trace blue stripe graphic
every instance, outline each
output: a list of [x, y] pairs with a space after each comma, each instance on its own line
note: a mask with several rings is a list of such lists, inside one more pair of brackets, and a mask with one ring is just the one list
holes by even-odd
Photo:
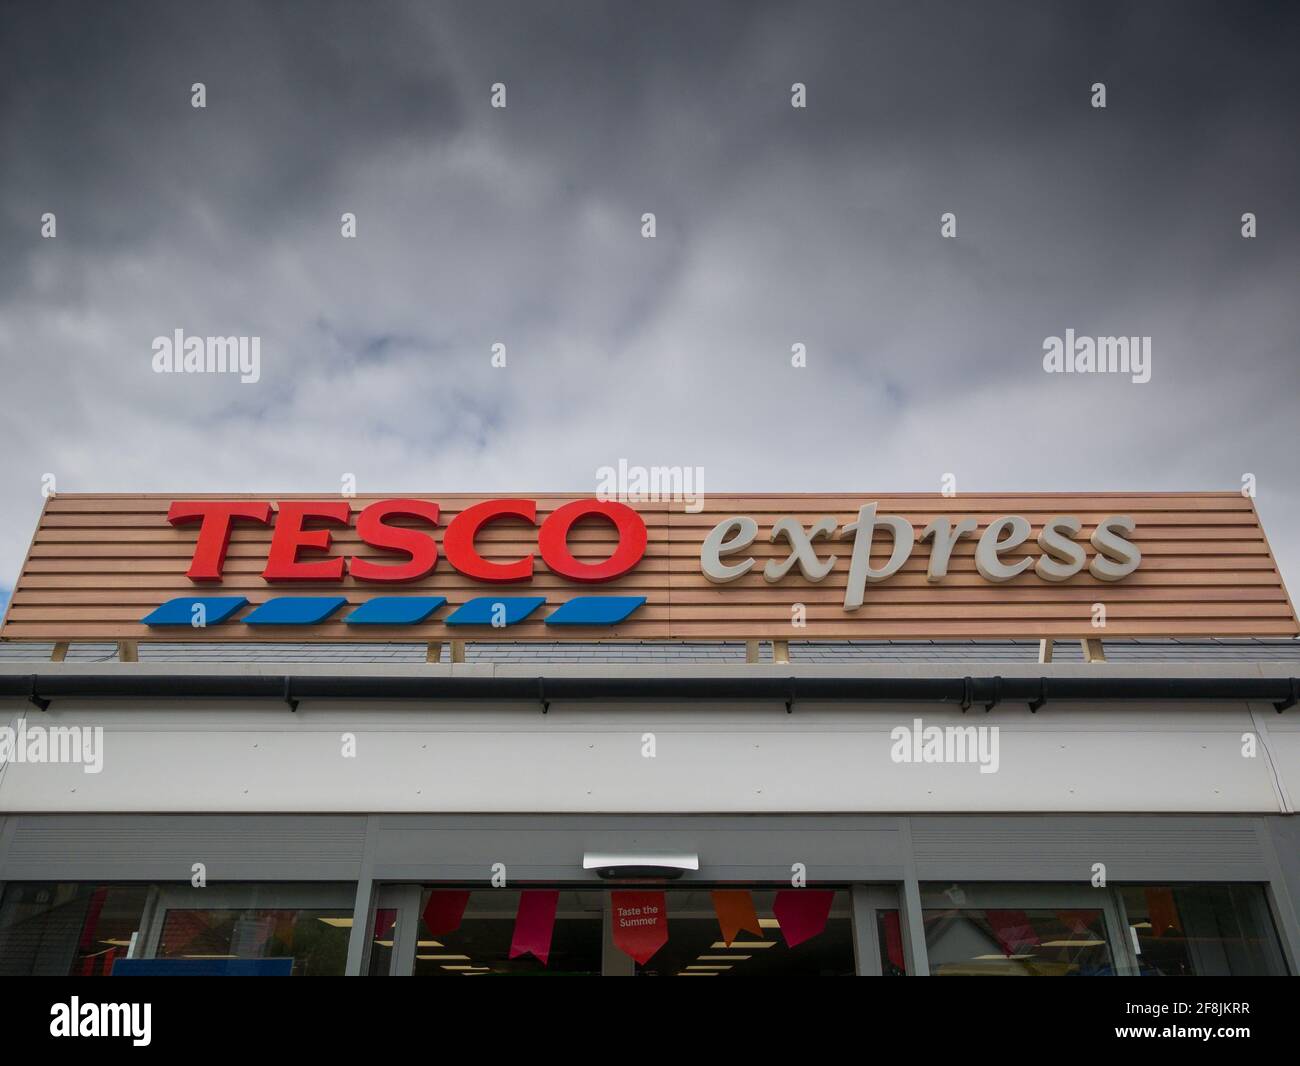
[[179, 977], [184, 976], [291, 976], [294, 959], [290, 957], [277, 958], [210, 959], [166, 958], [118, 959], [112, 965], [111, 976]]
[[242, 621], [250, 625], [310, 625], [320, 623], [347, 602], [345, 597], [326, 597], [284, 596], [265, 601]]
[[373, 598], [361, 604], [344, 619], [347, 625], [408, 625], [423, 622], [446, 602], [446, 598], [441, 596], [429, 597], [382, 596]]
[[[447, 602], [442, 596], [378, 596], [362, 602], [343, 619], [349, 625], [414, 625], [426, 621]], [[315, 625], [330, 617], [347, 602], [344, 596], [281, 596], [266, 601], [241, 620], [253, 626]], [[544, 620], [547, 626], [609, 626], [619, 624], [645, 603], [646, 597], [598, 596], [577, 596], [560, 605]], [[487, 596], [472, 598], [454, 610], [443, 622], [450, 626], [493, 626], [494, 612], [504, 627], [512, 626], [524, 620], [545, 603], [545, 597], [511, 596]], [[140, 620], [150, 627], [191, 626], [195, 604], [203, 605], [207, 627], [229, 621], [249, 601], [241, 596], [178, 597], [164, 602]]]
[[151, 626], [193, 626], [194, 604], [202, 605], [205, 617], [205, 625], [213, 625], [224, 621], [249, 602], [242, 596], [224, 597], [178, 597], [167, 601], [140, 620], [143, 624]]
[[594, 596], [582, 596], [573, 598], [561, 605], [544, 620], [547, 626], [609, 626], [621, 622], [646, 601], [644, 597]]
[[466, 602], [445, 619], [445, 624], [449, 626], [470, 625], [493, 625], [494, 612], [502, 619], [504, 626], [514, 625], [527, 617], [545, 602], [544, 597], [485, 596], [472, 599]]

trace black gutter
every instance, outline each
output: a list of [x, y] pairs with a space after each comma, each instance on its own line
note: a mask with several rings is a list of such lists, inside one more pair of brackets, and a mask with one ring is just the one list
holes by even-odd
[[988, 710], [1001, 701], [1028, 701], [1033, 710], [1050, 700], [1269, 700], [1281, 711], [1297, 703], [1297, 678], [1028, 677], [866, 678], [844, 677], [514, 677], [246, 675], [90, 675], [32, 674], [0, 676], [0, 696], [28, 697], [38, 704], [54, 699], [263, 698], [295, 703], [303, 699], [483, 699], [504, 700], [623, 699], [782, 700], [789, 705], [796, 700], [941, 701]]

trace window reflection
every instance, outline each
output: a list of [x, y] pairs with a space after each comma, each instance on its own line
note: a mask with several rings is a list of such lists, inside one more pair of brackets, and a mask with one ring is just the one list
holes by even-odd
[[320, 976], [343, 975], [352, 920], [351, 912], [325, 909], [281, 909], [172, 909], [167, 911], [157, 954], [158, 958], [205, 959], [292, 959], [292, 976]]
[[956, 907], [949, 909], [926, 909], [923, 913], [931, 974], [942, 976], [1092, 976], [1113, 974], [1101, 909], [993, 909]]
[[368, 968], [369, 976], [386, 976], [391, 974], [393, 951], [397, 933], [398, 913], [397, 909], [381, 908], [376, 910]]
[[108, 976], [115, 961], [126, 956], [133, 935], [139, 929], [149, 886], [129, 884], [112, 885], [79, 883], [10, 883], [6, 888], [0, 906], [0, 976]]
[[1174, 976], [1285, 975], [1286, 969], [1262, 886], [1254, 885], [1131, 886], [1121, 889], [1125, 910], [1137, 943], [1139, 972], [1145, 976]]
[[[286, 959], [293, 975], [343, 974], [353, 913], [351, 904], [330, 907], [334, 897], [352, 899], [355, 891], [349, 885], [236, 884], [201, 890], [185, 885], [10, 882], [0, 900], [0, 975], [35, 976], [108, 976], [128, 955], [137, 960], [155, 957], [211, 965], [222, 960]], [[221, 907], [190, 906], [189, 900], [221, 902]]]

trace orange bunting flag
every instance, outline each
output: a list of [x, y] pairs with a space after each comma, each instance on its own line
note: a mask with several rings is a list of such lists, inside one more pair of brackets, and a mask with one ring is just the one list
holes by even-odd
[[1057, 920], [1073, 934], [1078, 935], [1089, 935], [1092, 931], [1091, 922], [1096, 917], [1099, 921], [1100, 912], [1087, 910], [1057, 910], [1056, 915]]
[[1170, 929], [1180, 933], [1182, 929], [1173, 892], [1170, 888], [1146, 888], [1145, 893], [1152, 937], [1161, 937]]
[[739, 931], [744, 930], [752, 933], [761, 940], [763, 933], [750, 892], [746, 890], [715, 890], [711, 894], [721, 932], [721, 939], [729, 948], [734, 942]]

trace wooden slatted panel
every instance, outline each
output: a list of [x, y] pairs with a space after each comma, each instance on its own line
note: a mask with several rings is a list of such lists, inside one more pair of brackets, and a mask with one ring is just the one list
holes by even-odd
[[[509, 519], [484, 527], [477, 544], [485, 558], [503, 561], [535, 553], [535, 578], [523, 585], [482, 585], [453, 572], [444, 561], [421, 583], [386, 586], [356, 582], [269, 584], [261, 578], [271, 530], [239, 522], [231, 539], [222, 583], [197, 585], [185, 577], [198, 526], [171, 527], [164, 516], [174, 499], [323, 499], [302, 493], [273, 496], [61, 495], [48, 501], [7, 612], [2, 636], [11, 640], [283, 640], [308, 641], [498, 639], [826, 639], [1296, 635], [1297, 620], [1251, 501], [1236, 493], [1136, 494], [1064, 494], [892, 495], [713, 495], [698, 514], [685, 513], [681, 503], [637, 503], [649, 531], [646, 556], [632, 572], [599, 586], [578, 585], [549, 573], [536, 550], [536, 530]], [[1037, 532], [1048, 518], [1068, 513], [1082, 520], [1081, 545], [1103, 517], [1132, 515], [1143, 560], [1137, 571], [1118, 583], [1097, 582], [1086, 571], [1061, 584], [1044, 582], [1030, 571], [1006, 583], [988, 583], [974, 569], [975, 537], [962, 538], [954, 550], [948, 577], [934, 585], [924, 579], [931, 546], [918, 543], [899, 574], [867, 588], [865, 605], [854, 613], [842, 609], [852, 541], [817, 541], [818, 554], [839, 556], [830, 576], [814, 585], [794, 570], [775, 585], [762, 579], [762, 562], [787, 555], [788, 545], [767, 540], [774, 521], [789, 514], [807, 527], [825, 514], [852, 523], [860, 504], [875, 499], [882, 514], [902, 514], [918, 533], [936, 516], [975, 517], [981, 527], [1003, 514], [1023, 515]], [[234, 621], [203, 629], [148, 629], [138, 620], [169, 597], [242, 594], [255, 604], [277, 595], [346, 595], [351, 606], [378, 594], [444, 594], [453, 606], [479, 595], [545, 595], [548, 604], [531, 619], [506, 630], [445, 627], [446, 607], [421, 626], [356, 629], [344, 625], [345, 608], [320, 626], [255, 629]], [[750, 574], [722, 586], [704, 579], [699, 566], [700, 542], [718, 521], [740, 513], [756, 518], [761, 534], [749, 552], [759, 561]], [[581, 594], [644, 595], [648, 602], [619, 627], [548, 629], [542, 619], [559, 603]], [[569, 543], [576, 557], [594, 562], [610, 555], [615, 531], [604, 521], [592, 519], [574, 526]], [[391, 562], [397, 557], [362, 544], [354, 530], [330, 525], [335, 553]], [[491, 497], [450, 494], [419, 497], [440, 503], [444, 525], [465, 507]], [[539, 520], [582, 494], [536, 495]], [[1108, 623], [1104, 631], [1091, 628], [1092, 604], [1105, 603]], [[882, 532], [872, 559], [877, 566], [888, 556], [889, 538]], [[806, 607], [806, 627], [791, 626], [794, 605]], [[353, 512], [389, 494], [353, 497]]]

